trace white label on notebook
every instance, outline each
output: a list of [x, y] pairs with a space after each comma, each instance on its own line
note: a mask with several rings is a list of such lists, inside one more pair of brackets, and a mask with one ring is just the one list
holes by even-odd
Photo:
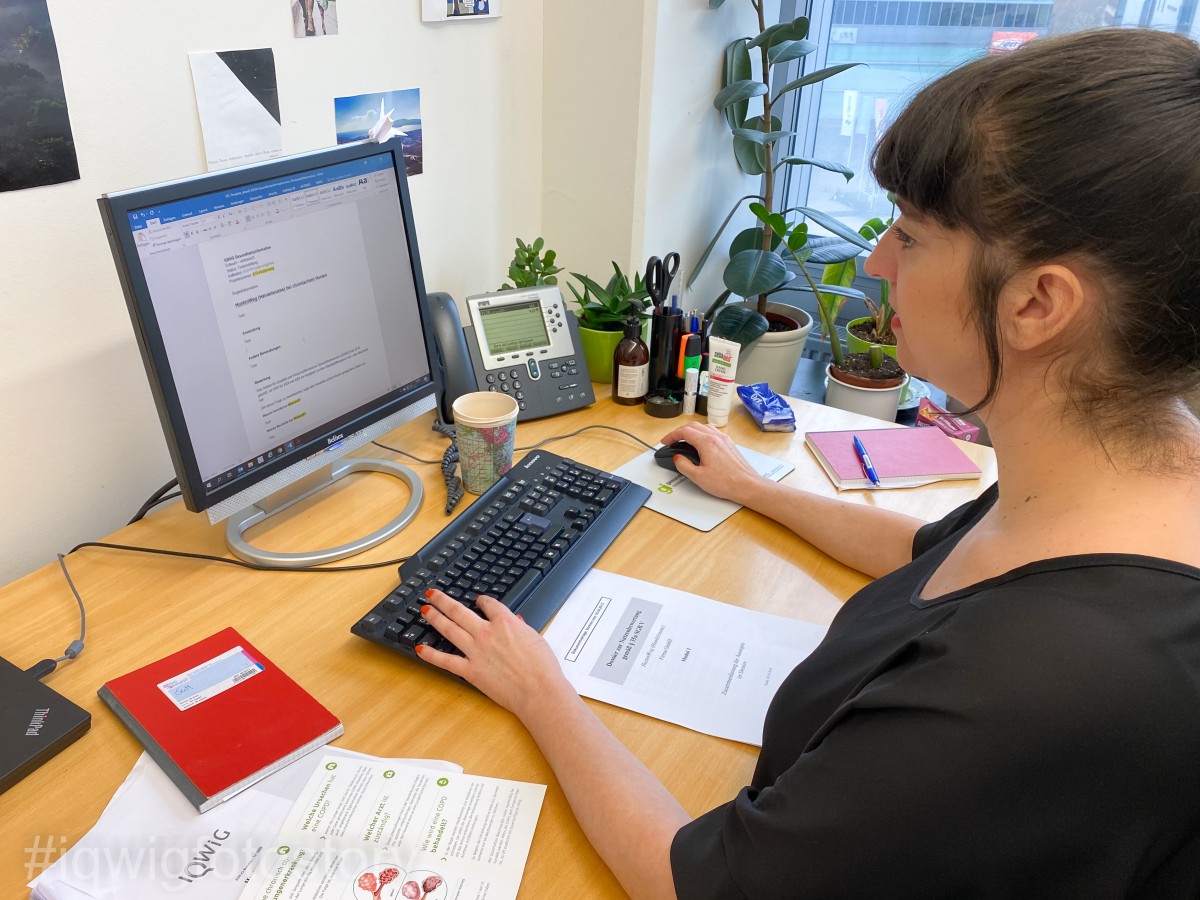
[[264, 667], [245, 652], [242, 647], [238, 646], [181, 674], [158, 684], [158, 688], [181, 710], [186, 710], [227, 690], [263, 671]]

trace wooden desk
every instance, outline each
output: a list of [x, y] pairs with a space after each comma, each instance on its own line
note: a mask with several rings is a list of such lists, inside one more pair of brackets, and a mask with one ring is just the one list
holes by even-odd
[[[47, 677], [47, 684], [93, 713], [91, 733], [0, 797], [0, 897], [26, 896], [28, 848], [50, 844], [60, 853], [88, 831], [141, 752], [137, 742], [95, 695], [100, 684], [228, 625], [236, 628], [340, 717], [346, 728], [337, 745], [380, 756], [450, 759], [476, 774], [547, 784], [547, 793], [521, 889], [524, 897], [562, 896], [561, 886], [572, 885], [571, 896], [623, 897], [620, 887], [584, 838], [544, 760], [518, 721], [475, 691], [349, 634], [349, 626], [396, 584], [395, 568], [331, 574], [257, 572], [200, 561], [89, 548], [69, 557], [70, 572], [88, 607], [87, 645], [83, 656]], [[744, 509], [708, 534], [643, 509], [600, 560], [597, 567], [736, 604], [826, 624], [866, 577], [827, 558], [779, 526]], [[688, 811], [697, 815], [733, 797], [751, 776], [758, 749], [703, 735], [615, 707], [592, 703], [603, 722], [664, 781]], [[318, 501], [289, 511], [250, 534], [258, 546], [295, 550], [337, 544], [382, 525], [407, 498], [407, 488], [396, 479], [370, 473], [347, 478]], [[56, 563], [0, 589], [0, 655], [22, 667], [57, 653], [78, 635], [77, 608]], [[805, 430], [880, 426], [879, 422], [796, 399], [797, 432], [763, 434], [736, 401], [727, 431], [736, 441], [796, 464], [788, 482], [831, 495], [836, 492], [802, 443]], [[107, 538], [115, 542], [228, 556], [223, 530], [175, 502]], [[904, 511], [931, 521], [973, 497], [996, 477], [991, 449], [963, 445], [986, 472], [981, 482], [951, 482], [908, 491], [851, 492], [846, 499]], [[606, 385], [596, 388], [604, 399], [585, 411], [520, 425], [518, 447], [592, 423], [616, 425], [652, 443], [684, 419], [660, 420], [610, 402]], [[420, 515], [399, 536], [345, 563], [384, 560], [413, 553], [445, 525], [444, 491], [438, 466], [412, 464], [425, 481], [426, 499]], [[547, 446], [555, 452], [611, 472], [644, 449], [612, 431], [594, 430]], [[431, 413], [380, 439], [426, 459], [440, 459], [446, 440], [430, 430]], [[361, 454], [392, 456], [370, 445]]]

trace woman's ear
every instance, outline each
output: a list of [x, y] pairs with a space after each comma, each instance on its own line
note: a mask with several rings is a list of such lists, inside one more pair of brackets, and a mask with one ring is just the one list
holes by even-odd
[[1003, 290], [999, 301], [998, 322], [1006, 343], [1016, 351], [1034, 351], [1044, 347], [1071, 327], [1081, 327], [1086, 321], [1085, 312], [1091, 296], [1079, 274], [1069, 265], [1050, 264], [1032, 268], [1015, 276]]

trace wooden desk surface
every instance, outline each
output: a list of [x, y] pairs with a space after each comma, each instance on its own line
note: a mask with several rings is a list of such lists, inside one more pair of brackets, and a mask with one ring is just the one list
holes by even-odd
[[[550, 770], [518, 721], [479, 693], [349, 634], [349, 627], [396, 584], [395, 567], [330, 574], [258, 572], [207, 562], [86, 547], [68, 558], [68, 565], [88, 612], [86, 651], [45, 679], [47, 684], [92, 713], [91, 732], [0, 797], [0, 897], [27, 896], [29, 848], [53, 846], [50, 862], [88, 831], [141, 752], [139, 744], [95, 695], [100, 684], [227, 626], [234, 626], [343, 720], [346, 732], [337, 745], [379, 756], [449, 759], [475, 774], [547, 784], [548, 789], [522, 885], [522, 897], [563, 896], [562, 885], [577, 886], [569, 896], [618, 897], [624, 894], [579, 829]], [[707, 535], [643, 508], [600, 560], [597, 567], [727, 602], [820, 623], [830, 622], [841, 602], [868, 581], [759, 515], [743, 509]], [[696, 816], [731, 798], [750, 778], [758, 750], [589, 700], [602, 720]], [[407, 487], [395, 479], [369, 472], [346, 479], [323, 497], [257, 527], [249, 536], [259, 546], [293, 551], [337, 544], [383, 525], [407, 499]], [[78, 635], [77, 607], [56, 563], [0, 589], [0, 655], [22, 668], [56, 654]], [[834, 488], [802, 444], [805, 430], [880, 426], [876, 421], [796, 399], [797, 432], [763, 434], [737, 402], [726, 430], [737, 442], [795, 463], [787, 482], [834, 496]], [[220, 527], [174, 502], [106, 538], [115, 542], [229, 556]], [[914, 490], [847, 493], [845, 499], [901, 510], [931, 521], [971, 498], [996, 478], [991, 449], [963, 445], [986, 473], [980, 482], [950, 482]], [[518, 447], [591, 424], [616, 425], [652, 443], [686, 419], [660, 420], [612, 403], [601, 384], [598, 403], [585, 411], [519, 425]], [[413, 553], [447, 523], [439, 466], [414, 464], [427, 489], [423, 511], [400, 535], [342, 564], [391, 559]], [[597, 429], [546, 446], [554, 452], [611, 472], [645, 449], [620, 433]], [[447, 441], [429, 429], [432, 412], [380, 439], [425, 459], [439, 459]], [[359, 455], [395, 456], [370, 444]], [[670, 546], [672, 553], [645, 551]]]

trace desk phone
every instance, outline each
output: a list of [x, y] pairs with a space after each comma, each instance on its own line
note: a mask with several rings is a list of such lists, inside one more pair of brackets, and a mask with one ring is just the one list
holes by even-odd
[[587, 406], [595, 402], [589, 371], [581, 349], [576, 317], [565, 309], [561, 292], [554, 284], [478, 295], [466, 298], [469, 325], [461, 326], [454, 299], [443, 293], [428, 294], [427, 312], [443, 371], [445, 389], [442, 401], [443, 420], [452, 421], [450, 405], [460, 394], [471, 391], [500, 391], [512, 394], [519, 404], [518, 421], [534, 419]]

